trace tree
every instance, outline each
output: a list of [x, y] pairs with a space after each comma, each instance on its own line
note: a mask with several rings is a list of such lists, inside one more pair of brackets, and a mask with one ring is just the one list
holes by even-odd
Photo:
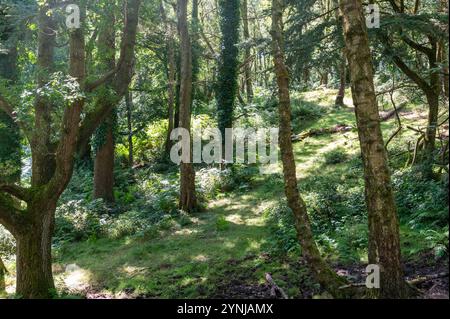
[[177, 87], [177, 70], [176, 55], [175, 34], [174, 30], [173, 25], [168, 19], [164, 5], [162, 0], [160, 3], [160, 12], [162, 20], [166, 29], [165, 37], [167, 50], [167, 75], [168, 83], [167, 87], [168, 101], [168, 132], [165, 145], [165, 152], [168, 156], [172, 147], [172, 142], [170, 136], [174, 128], [178, 127], [178, 123], [175, 122], [175, 110]]
[[241, 8], [243, 24], [243, 35], [246, 42], [245, 54], [244, 65], [244, 70], [245, 84], [247, 96], [247, 103], [251, 103], [254, 95], [252, 82], [251, 57], [251, 49], [249, 41], [250, 41], [249, 19], [248, 14], [248, 0], [242, 0], [242, 8]]
[[306, 205], [299, 193], [296, 172], [296, 168], [293, 150], [291, 134], [292, 130], [291, 125], [291, 104], [289, 88], [289, 73], [285, 64], [283, 33], [283, 20], [284, 0], [272, 0], [272, 46], [274, 61], [276, 78], [278, 87], [278, 103], [280, 127], [279, 136], [279, 142], [283, 167], [285, 189], [285, 193], [289, 207], [293, 213], [298, 237], [302, 250], [302, 254], [316, 279], [321, 285], [336, 297], [342, 296], [343, 292], [339, 288], [346, 282], [333, 271], [329, 267], [321, 257], [313, 235], [307, 211]]
[[[180, 87], [179, 101], [180, 105], [179, 116], [179, 127], [186, 129], [190, 134], [191, 130], [191, 114], [192, 92], [192, 51], [188, 25], [187, 16], [187, 4], [188, 0], [178, 0], [177, 5], [178, 28], [180, 39], [180, 54], [181, 58]], [[195, 171], [192, 162], [192, 153], [189, 149], [189, 153], [190, 160], [187, 162], [182, 162], [180, 166], [180, 196], [179, 205], [181, 209], [187, 212], [191, 212], [195, 210], [197, 206], [197, 202], [195, 186]]]
[[[224, 137], [225, 135], [225, 129], [233, 127], [233, 116], [236, 98], [238, 90], [238, 72], [239, 64], [238, 57], [239, 51], [237, 46], [239, 39], [240, 9], [239, 0], [219, 0], [220, 14], [220, 28], [222, 36], [221, 51], [218, 73], [217, 87], [216, 96], [218, 112], [218, 127]], [[226, 152], [222, 152], [224, 157]]]
[[388, 298], [401, 298], [407, 296], [406, 284], [403, 277], [403, 271], [401, 262], [399, 226], [394, 195], [392, 188], [389, 169], [380, 124], [380, 120], [373, 79], [373, 69], [366, 24], [361, 0], [340, 0], [340, 7], [343, 17], [343, 26], [346, 49], [346, 54], [349, 65], [353, 98], [356, 116], [365, 177], [365, 191], [369, 225], [369, 263], [379, 265], [381, 269], [381, 288], [379, 292], [379, 297]]
[[[122, 37], [120, 60], [115, 69], [111, 70], [98, 80], [91, 82], [86, 82], [85, 68], [84, 11], [80, 3], [75, 1], [81, 9], [82, 28], [69, 30], [69, 75], [70, 87], [75, 91], [64, 104], [61, 123], [56, 122], [54, 115], [58, 107], [45, 95], [35, 94], [34, 117], [33, 130], [24, 122], [18, 122], [30, 142], [32, 154], [32, 169], [31, 188], [26, 188], [16, 184], [0, 184], [0, 223], [11, 232], [16, 239], [17, 294], [25, 298], [47, 298], [52, 296], [54, 285], [51, 263], [51, 247], [56, 205], [72, 176], [79, 139], [91, 137], [85, 133], [93, 131], [109, 110], [110, 106], [98, 107], [91, 110], [84, 110], [86, 96], [83, 92], [91, 92], [117, 73], [125, 77], [117, 82], [124, 82], [129, 76], [129, 69], [132, 64], [140, 0], [127, 0], [126, 4], [125, 25]], [[49, 80], [54, 69], [54, 55], [56, 43], [56, 22], [55, 15], [51, 14], [56, 5], [56, 1], [48, 1], [39, 5], [38, 26], [38, 67], [36, 82], [39, 89], [43, 90]], [[12, 118], [16, 118], [14, 106], [4, 97], [0, 95], [0, 108]], [[27, 208], [15, 207], [13, 198], [21, 200]]]
[[[113, 79], [110, 79], [102, 88], [96, 99], [97, 105], [106, 104], [113, 104], [109, 107], [111, 110], [106, 118], [97, 129], [93, 137], [95, 154], [94, 169], [94, 198], [99, 198], [103, 199], [107, 202], [114, 202], [114, 176], [115, 132], [117, 124], [117, 115], [114, 103], [118, 100], [118, 97], [114, 97], [114, 90]], [[116, 35], [115, 28], [110, 26], [115, 24], [115, 11], [114, 6], [108, 6], [105, 10], [104, 18], [101, 22], [98, 40], [98, 56], [99, 62], [97, 68], [100, 72], [106, 72], [114, 68], [116, 63], [115, 59], [116, 49], [115, 41]]]
[[[420, 3], [416, 2], [411, 8], [402, 0], [400, 4], [396, 1], [388, 0], [393, 14], [381, 17], [385, 24], [392, 27], [388, 28], [384, 27], [376, 30], [377, 37], [383, 45], [385, 54], [425, 95], [429, 110], [428, 115], [428, 121], [424, 136], [424, 145], [422, 155], [422, 161], [424, 176], [430, 179], [433, 175], [433, 167], [435, 156], [436, 137], [439, 113], [439, 100], [442, 89], [441, 71], [442, 57], [439, 53], [439, 44], [448, 36], [440, 25], [447, 25], [448, 16], [441, 13], [432, 15], [425, 13], [420, 13]], [[418, 63], [412, 64], [407, 61], [412, 59], [409, 52], [415, 52], [414, 61], [419, 57], [424, 57], [429, 63]]]

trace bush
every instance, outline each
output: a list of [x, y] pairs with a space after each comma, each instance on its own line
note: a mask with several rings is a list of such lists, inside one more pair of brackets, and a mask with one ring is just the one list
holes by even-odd
[[407, 168], [396, 172], [393, 176], [393, 183], [397, 197], [398, 212], [402, 222], [408, 223], [411, 228], [441, 228], [447, 226], [449, 221], [449, 208], [448, 185], [448, 179], [438, 181], [432, 180], [424, 180], [419, 169], [413, 168]]
[[270, 235], [263, 247], [266, 251], [272, 255], [285, 257], [291, 254], [300, 254], [300, 246], [297, 237], [297, 231], [296, 233], [294, 218], [292, 212], [285, 202], [281, 202], [275, 206], [266, 209], [263, 215], [270, 230]]
[[326, 109], [314, 103], [306, 101], [299, 99], [292, 99], [292, 116], [293, 120], [302, 122], [307, 121], [311, 121], [318, 120], [326, 114]]
[[335, 149], [324, 154], [325, 164], [329, 165], [333, 165], [342, 163], [348, 160], [348, 155], [345, 149], [341, 147]]
[[104, 227], [108, 220], [108, 211], [103, 201], [101, 200], [97, 200], [90, 202], [83, 200], [74, 200], [61, 204], [57, 209], [55, 223], [56, 223], [54, 239], [55, 243], [74, 242], [102, 237], [104, 234]]

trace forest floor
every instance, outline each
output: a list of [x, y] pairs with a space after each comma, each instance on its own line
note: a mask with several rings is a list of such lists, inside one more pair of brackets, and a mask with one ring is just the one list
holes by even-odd
[[[271, 175], [259, 175], [252, 183], [250, 188], [227, 193], [209, 202], [204, 211], [191, 215], [188, 225], [165, 230], [158, 238], [147, 240], [137, 238], [111, 239], [100, 239], [68, 244], [56, 255], [54, 267], [55, 279], [59, 290], [68, 296], [77, 296], [95, 299], [110, 298], [273, 298], [270, 287], [265, 283], [265, 274], [270, 273], [276, 282], [292, 298], [321, 298], [319, 288], [312, 279], [307, 269], [296, 253], [277, 258], [268, 253], [265, 247], [270, 244], [271, 230], [266, 212], [276, 205], [284, 195], [282, 184]], [[358, 156], [358, 139], [355, 130], [346, 132], [314, 136], [295, 144], [295, 150], [298, 177], [307, 187], [318, 175], [331, 176], [331, 181], [347, 182], [346, 174], [351, 168], [348, 162], [329, 165], [324, 162], [324, 155], [340, 148], [346, 149], [349, 156]], [[448, 271], [448, 261], [435, 259], [428, 250], [416, 248], [421, 240], [402, 224], [403, 245], [408, 256], [405, 261], [407, 277], [414, 277]], [[354, 126], [354, 115], [351, 108], [332, 109], [318, 120], [302, 125], [301, 130], [330, 127], [341, 124]], [[359, 261], [346, 262], [327, 254], [336, 271], [355, 282], [364, 282], [365, 256], [362, 252]], [[426, 298], [448, 298], [448, 277], [428, 282], [419, 287], [427, 293]], [[312, 92], [303, 98], [310, 103], [330, 107], [335, 92]], [[423, 112], [407, 109], [402, 112], [403, 123], [415, 125], [425, 120]], [[387, 135], [396, 130], [396, 117], [382, 124]], [[404, 131], [405, 136], [414, 132]], [[357, 228], [348, 230], [359, 232]]]

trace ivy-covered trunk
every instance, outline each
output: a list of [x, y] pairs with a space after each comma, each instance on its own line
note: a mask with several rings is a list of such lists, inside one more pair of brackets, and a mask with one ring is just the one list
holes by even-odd
[[[221, 35], [222, 33], [220, 60], [218, 68], [218, 76], [216, 93], [218, 121], [218, 127], [224, 138], [227, 128], [233, 128], [233, 123], [235, 103], [238, 91], [239, 50], [237, 46], [239, 39], [240, 9], [239, 0], [219, 0], [220, 24]], [[225, 150], [225, 139], [223, 139], [223, 150]], [[225, 151], [222, 152], [223, 159], [225, 159]]]
[[343, 15], [344, 27], [344, 34], [347, 59], [349, 64], [353, 99], [354, 103], [361, 150], [364, 167], [366, 200], [369, 224], [369, 263], [380, 266], [381, 276], [380, 281], [381, 289], [371, 291], [372, 296], [384, 298], [401, 298], [407, 296], [406, 284], [403, 277], [400, 248], [399, 225], [396, 206], [391, 181], [389, 168], [380, 125], [380, 119], [373, 79], [373, 69], [366, 25], [361, 0], [340, 0], [340, 9]]

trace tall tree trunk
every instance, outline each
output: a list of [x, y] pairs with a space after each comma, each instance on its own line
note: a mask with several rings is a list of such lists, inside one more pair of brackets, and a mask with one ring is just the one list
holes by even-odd
[[243, 23], [243, 33], [244, 39], [247, 43], [245, 51], [245, 63], [244, 68], [245, 84], [247, 96], [247, 103], [251, 103], [254, 95], [252, 82], [251, 61], [251, 49], [249, 44], [250, 38], [249, 26], [248, 9], [248, 0], [242, 0], [242, 10], [241, 8]]
[[[96, 143], [95, 148], [96, 153], [94, 167], [94, 198], [100, 198], [110, 203], [114, 202], [114, 158], [115, 150], [114, 131], [116, 128], [116, 110], [114, 106], [109, 112], [108, 116], [97, 130], [95, 138]], [[110, 27], [115, 21], [114, 7], [106, 8], [104, 26], [99, 35], [98, 41], [100, 68], [102, 72], [109, 70], [114, 69], [116, 64], [115, 57], [116, 46], [115, 45], [115, 29]], [[102, 93], [98, 98], [98, 104], [115, 104], [115, 101]], [[114, 84], [110, 81], [105, 85], [110, 88]]]
[[[219, 64], [217, 90], [216, 92], [218, 120], [218, 126], [222, 136], [225, 136], [226, 128], [233, 128], [233, 116], [236, 98], [239, 90], [238, 77], [238, 73], [239, 63], [238, 59], [239, 51], [237, 46], [239, 39], [240, 11], [239, 0], [219, 0], [220, 16], [220, 26], [222, 38], [221, 47], [221, 55]], [[225, 142], [223, 138], [223, 151], [225, 148]], [[221, 152], [225, 160], [225, 151]]]
[[400, 298], [408, 296], [402, 270], [400, 247], [399, 226], [394, 195], [391, 184], [390, 173], [380, 125], [380, 120], [373, 79], [373, 69], [366, 25], [361, 0], [340, 0], [340, 6], [343, 16], [345, 42], [347, 59], [349, 63], [353, 98], [355, 109], [362, 156], [364, 165], [366, 202], [368, 211], [369, 229], [369, 263], [379, 265], [381, 269], [380, 290], [374, 294], [382, 298]]
[[300, 195], [297, 182], [296, 169], [291, 134], [291, 105], [289, 87], [289, 75], [288, 70], [285, 64], [285, 59], [283, 51], [283, 25], [282, 18], [284, 6], [284, 0], [272, 0], [272, 45], [276, 77], [278, 86], [280, 133], [279, 141], [284, 174], [285, 192], [288, 204], [293, 213], [298, 237], [301, 245], [302, 253], [317, 281], [332, 294], [336, 297], [340, 297], [344, 294], [339, 288], [345, 283], [324, 261], [321, 257], [313, 235], [305, 203]]
[[[192, 57], [191, 44], [187, 19], [187, 4], [188, 0], [178, 0], [177, 10], [178, 26], [180, 36], [181, 68], [180, 103], [180, 128], [183, 128], [191, 132], [191, 111], [192, 89]], [[189, 163], [182, 162], [180, 168], [180, 196], [179, 205], [181, 209], [187, 212], [191, 212], [195, 210], [197, 206], [197, 201], [195, 187], [195, 173], [192, 161], [192, 152], [190, 152], [190, 157], [191, 159]]]
[[172, 146], [172, 141], [170, 136], [175, 126], [178, 127], [178, 124], [175, 119], [175, 110], [177, 87], [177, 68], [175, 47], [174, 38], [175, 36], [172, 25], [167, 19], [167, 16], [164, 8], [163, 1], [161, 1], [160, 6], [161, 16], [166, 28], [167, 56], [167, 74], [168, 84], [167, 88], [168, 98], [168, 130], [165, 145], [165, 150], [166, 156], [169, 156]]
[[[440, 52], [441, 57], [440, 62], [443, 63], [442, 74], [443, 72], [442, 80], [442, 84], [444, 91], [444, 93], [445, 97], [449, 98], [449, 63], [448, 50], [444, 40], [440, 40]], [[448, 13], [448, 0], [440, 0], [440, 12], [449, 14]], [[447, 38], [448, 36], [448, 26], [447, 24], [446, 28]]]
[[428, 120], [425, 138], [425, 148], [422, 161], [423, 173], [425, 177], [429, 179], [433, 178], [433, 166], [435, 161], [436, 149], [436, 138], [438, 121], [439, 111], [439, 99], [441, 92], [441, 80], [440, 71], [438, 65], [439, 61], [438, 50], [438, 42], [432, 39], [432, 51], [433, 53], [428, 56], [431, 71], [430, 78], [430, 88], [426, 89], [425, 92], [429, 107], [428, 116]]
[[128, 153], [129, 153], [128, 157], [129, 167], [133, 169], [134, 159], [133, 137], [134, 135], [133, 130], [132, 113], [133, 103], [133, 99], [132, 92], [130, 91], [129, 90], [125, 96], [125, 100], [127, 112], [127, 118], [128, 140]]

